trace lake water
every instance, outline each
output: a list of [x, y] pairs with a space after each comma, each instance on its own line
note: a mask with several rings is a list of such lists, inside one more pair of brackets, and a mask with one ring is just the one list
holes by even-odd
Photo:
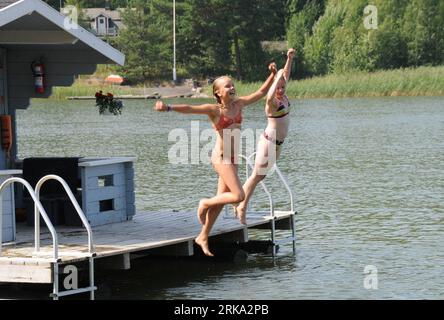
[[[444, 299], [444, 127], [444, 106], [442, 97], [412, 98], [395, 98], [318, 100], [292, 101], [291, 126], [279, 163], [296, 196], [297, 251], [293, 257], [291, 244], [281, 246], [277, 259], [262, 255], [250, 255], [246, 262], [216, 262], [177, 260], [154, 261], [149, 259], [135, 260], [130, 271], [98, 275], [99, 287], [98, 298], [163, 299]], [[153, 112], [152, 101], [126, 101], [123, 116], [99, 116], [93, 101], [66, 102], [34, 101], [28, 110], [17, 112], [19, 157], [42, 156], [136, 156], [136, 207], [138, 211], [177, 209], [194, 211], [200, 198], [215, 193], [216, 175], [209, 164], [189, 164], [173, 165], [168, 162], [168, 151], [175, 142], [168, 141], [168, 132], [177, 127], [190, 132], [191, 120], [201, 120], [200, 129], [211, 128], [204, 116]], [[262, 104], [246, 107], [243, 128], [263, 129], [266, 123]], [[288, 201], [285, 192], [274, 175], [266, 180], [279, 206], [284, 208]], [[252, 209], [267, 209], [267, 200], [258, 187], [252, 203]], [[363, 270], [367, 267], [378, 280], [376, 289], [366, 289], [364, 284], [369, 282]]]

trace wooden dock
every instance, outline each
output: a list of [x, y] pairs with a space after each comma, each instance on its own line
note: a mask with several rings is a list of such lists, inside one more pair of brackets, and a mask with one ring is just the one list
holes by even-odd
[[[154, 254], [174, 256], [194, 256], [194, 239], [201, 230], [195, 212], [183, 212], [169, 211], [167, 212], [146, 212], [136, 214], [132, 220], [123, 222], [93, 227], [93, 235], [95, 254], [95, 260], [98, 266], [110, 269], [129, 269], [131, 258], [137, 256]], [[53, 283], [52, 238], [47, 229], [42, 226], [41, 237], [41, 251], [45, 255], [34, 256], [34, 227], [22, 225], [17, 225], [17, 239], [15, 243], [4, 245], [2, 254], [0, 258], [0, 282], [25, 283]], [[248, 242], [248, 229], [259, 228], [270, 228], [270, 216], [265, 212], [261, 214], [256, 213], [248, 216], [246, 226], [241, 225], [237, 219], [228, 217], [223, 211], [212, 230], [210, 244], [214, 241], [234, 243]], [[84, 228], [60, 226], [56, 227], [59, 245], [59, 257], [58, 266], [73, 264], [88, 260], [87, 255], [79, 257], [78, 252], [88, 254], [87, 234]], [[276, 229], [290, 230], [295, 213], [288, 211], [275, 211], [275, 221]]]

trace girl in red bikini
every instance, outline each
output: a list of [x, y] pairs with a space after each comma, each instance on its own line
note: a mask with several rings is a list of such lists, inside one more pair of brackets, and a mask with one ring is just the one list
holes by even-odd
[[233, 139], [239, 139], [240, 135], [232, 134], [232, 131], [236, 129], [240, 130], [242, 119], [242, 109], [246, 106], [256, 102], [266, 95], [273, 81], [277, 66], [273, 63], [268, 66], [271, 73], [267, 79], [257, 91], [247, 96], [237, 97], [233, 82], [229, 77], [225, 76], [217, 78], [213, 83], [213, 94], [217, 101], [217, 104], [206, 104], [194, 106], [190, 105], [179, 105], [181, 104], [168, 105], [161, 101], [157, 101], [155, 105], [155, 110], [160, 111], [174, 111], [183, 113], [198, 114], [204, 114], [208, 116], [216, 132], [216, 141], [215, 146], [212, 151], [211, 162], [215, 171], [219, 175], [217, 195], [211, 198], [205, 198], [200, 201], [197, 213], [199, 221], [202, 226], [200, 234], [195, 238], [195, 242], [201, 247], [205, 255], [209, 256], [213, 256], [209, 248], [208, 239], [210, 231], [214, 224], [224, 205], [238, 203], [244, 199], [245, 195], [238, 174], [234, 147], [240, 145]]
[[281, 152], [281, 147], [284, 141], [287, 136], [290, 120], [289, 112], [290, 102], [288, 98], [285, 94], [286, 84], [289, 78], [295, 50], [293, 48], [288, 50], [287, 55], [287, 60], [284, 69], [279, 70], [273, 83], [268, 92], [267, 97], [265, 111], [268, 121], [266, 129], [258, 142], [254, 168], [252, 173], [243, 186], [245, 197], [235, 208], [236, 214], [242, 224], [246, 224], [246, 211], [248, 203], [258, 183], [265, 178], [267, 172], [274, 164], [279, 157]]

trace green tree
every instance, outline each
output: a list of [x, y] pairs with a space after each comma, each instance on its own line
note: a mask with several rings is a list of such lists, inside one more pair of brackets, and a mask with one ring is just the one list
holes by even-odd
[[438, 64], [443, 62], [443, 53], [444, 49], [443, 44], [444, 39], [443, 24], [444, 20], [443, 16], [444, 10], [444, 6], [443, 1], [433, 0], [412, 0], [408, 5], [405, 12], [403, 27], [404, 35], [407, 41], [408, 59], [409, 65], [417, 66], [427, 64]]
[[207, 75], [214, 76], [226, 73], [234, 73], [239, 79], [254, 80], [262, 78], [266, 72], [266, 57], [261, 46], [261, 41], [273, 38], [282, 38], [285, 32], [284, 21], [284, 12], [285, 8], [278, 0], [243, 0], [226, 1], [222, 0], [191, 0], [182, 2], [182, 14], [178, 20], [178, 52], [181, 64], [193, 76], [202, 76]]
[[337, 25], [332, 34], [330, 46], [332, 57], [329, 68], [333, 73], [339, 73], [348, 72], [354, 70], [369, 70], [371, 66], [369, 59], [369, 37], [368, 39], [369, 31], [365, 29], [363, 22], [364, 18], [363, 13], [364, 9], [368, 4], [367, 0], [353, 0], [344, 2], [345, 13], [343, 19], [339, 25]]
[[307, 69], [312, 74], [319, 75], [328, 73], [332, 71], [332, 62], [334, 57], [331, 45], [335, 29], [341, 25], [346, 13], [346, 8], [341, 0], [332, 0], [327, 3], [325, 13], [318, 19], [313, 28], [313, 35], [307, 39], [306, 39], [304, 47], [304, 53]]
[[226, 26], [222, 22], [227, 14], [225, 10], [225, 1], [189, 0], [181, 3], [176, 9], [181, 13], [177, 20], [177, 58], [179, 63], [190, 75], [195, 77], [212, 76], [228, 73], [232, 70], [230, 50], [231, 44], [231, 40]]
[[171, 33], [172, 27], [172, 11], [170, 3], [165, 0], [132, 0], [126, 9], [122, 13], [123, 21], [127, 28], [122, 29], [116, 43], [118, 47], [126, 56], [126, 64], [121, 70], [130, 81], [144, 81], [150, 79], [169, 78], [172, 70], [172, 37]]
[[378, 29], [366, 31], [369, 38], [369, 50], [368, 54], [370, 60], [371, 70], [384, 69], [390, 69], [404, 67], [408, 66], [407, 59], [407, 47], [406, 40], [402, 32], [402, 21], [406, 6], [406, 0], [378, 0], [374, 3], [378, 9]]
[[324, 9], [323, 5], [324, 5], [323, 1], [319, 2], [314, 0], [304, 1], [292, 0], [288, 8], [290, 14], [286, 36], [287, 38], [288, 46], [296, 49], [296, 56], [294, 65], [296, 70], [293, 74], [297, 77], [300, 78], [304, 76], [308, 73], [304, 62], [304, 50], [305, 40], [311, 36], [314, 24], [322, 14]]
[[[302, 66], [297, 66], [309, 74], [323, 74], [333, 72], [348, 72], [352, 70], [371, 70], [395, 68], [428, 64], [440, 64], [444, 62], [444, 0], [374, 0], [370, 3], [363, 0], [331, 0], [321, 1], [325, 6], [325, 11], [318, 16], [311, 14], [316, 10], [310, 9], [309, 0], [290, 0], [287, 4], [290, 15], [287, 26], [287, 37], [289, 44], [297, 49], [301, 59], [301, 46], [303, 46]], [[366, 30], [363, 26], [363, 9], [368, 3], [376, 6], [378, 10], [378, 28], [374, 30]], [[312, 28], [313, 16], [317, 19]], [[318, 0], [312, 2], [318, 4]]]

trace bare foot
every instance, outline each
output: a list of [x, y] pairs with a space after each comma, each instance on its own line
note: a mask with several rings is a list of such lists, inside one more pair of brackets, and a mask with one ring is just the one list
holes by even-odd
[[237, 208], [239, 205], [239, 203], [235, 203], [237, 204], [233, 204], [233, 210], [234, 216], [237, 218], [238, 217]]
[[201, 248], [203, 252], [206, 256], [213, 257], [214, 255], [209, 251], [208, 240], [202, 240], [198, 237], [196, 238], [195, 239], [195, 243], [199, 245]]
[[199, 206], [197, 212], [198, 219], [200, 224], [203, 225], [205, 224], [206, 220], [206, 216], [208, 209], [208, 208], [204, 203], [204, 199], [202, 199], [201, 201], [200, 199]]
[[246, 217], [246, 212], [245, 208], [239, 205], [240, 206], [235, 207], [236, 215], [236, 216], [239, 220], [241, 224], [245, 225], [247, 224]]

